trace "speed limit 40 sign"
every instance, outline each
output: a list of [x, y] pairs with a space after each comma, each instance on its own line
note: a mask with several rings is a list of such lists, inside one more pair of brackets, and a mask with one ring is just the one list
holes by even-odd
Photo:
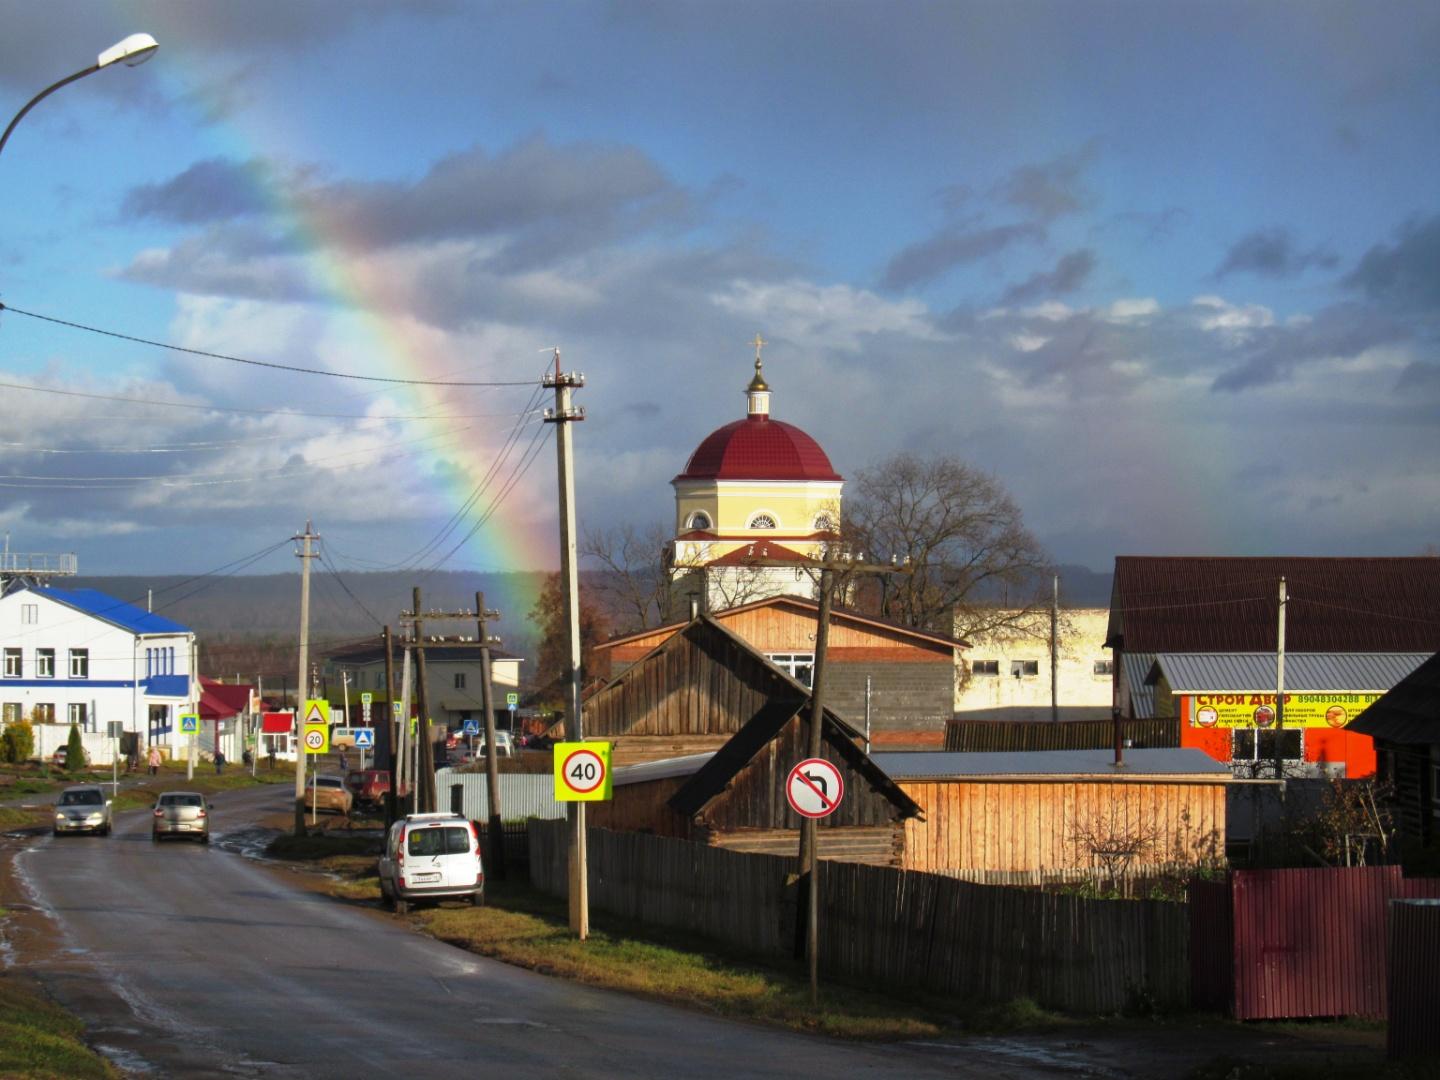
[[560, 801], [606, 801], [612, 798], [611, 747], [610, 742], [561, 742], [554, 745], [554, 762], [555, 800]]

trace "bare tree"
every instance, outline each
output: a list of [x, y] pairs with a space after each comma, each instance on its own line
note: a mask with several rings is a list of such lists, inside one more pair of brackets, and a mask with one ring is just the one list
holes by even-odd
[[589, 582], [596, 600], [610, 616], [617, 630], [627, 632], [659, 625], [668, 612], [671, 576], [665, 553], [671, 538], [664, 524], [657, 522], [639, 529], [630, 524], [584, 533], [580, 548], [581, 558], [589, 561], [596, 569]]
[[845, 503], [845, 533], [852, 546], [858, 546], [873, 562], [894, 559], [907, 564], [910, 572], [877, 579], [873, 601], [880, 614], [912, 626], [963, 635], [985, 633], [1007, 627], [1021, 630], [1047, 601], [1050, 558], [1024, 524], [1021, 512], [999, 480], [949, 456], [924, 459], [904, 452], [858, 473]]

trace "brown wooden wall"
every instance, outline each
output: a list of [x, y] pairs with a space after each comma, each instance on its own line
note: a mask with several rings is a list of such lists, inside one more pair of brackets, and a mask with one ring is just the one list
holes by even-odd
[[[786, 689], [782, 680], [761, 661], [718, 633], [697, 626], [694, 633], [682, 631], [662, 650], [624, 672], [584, 705], [584, 728], [587, 738], [615, 738], [622, 735], [708, 736], [733, 734]], [[792, 687], [788, 691], [799, 704], [802, 694]]]
[[687, 781], [687, 776], [614, 786], [611, 800], [586, 804], [587, 827], [608, 829], [616, 831], [636, 831], [683, 839], [695, 838], [689, 821], [666, 805], [669, 799]]
[[[719, 833], [741, 829], [799, 829], [802, 819], [789, 808], [784, 789], [786, 779], [793, 766], [807, 757], [807, 733], [799, 718], [794, 716], [733, 779], [727, 789], [712, 800], [699, 815], [700, 823]], [[822, 757], [837, 766], [846, 786], [842, 802], [832, 814], [819, 820], [820, 830], [889, 824], [897, 816], [894, 805], [884, 796], [872, 790], [866, 780], [828, 743], [822, 743]]]
[[[898, 822], [886, 826], [852, 827], [817, 831], [818, 852], [821, 859], [900, 867], [903, 857], [903, 825]], [[799, 830], [742, 830], [710, 834], [710, 844], [729, 850], [777, 855], [794, 855], [798, 852]]]
[[1086, 869], [1094, 858], [1076, 831], [1085, 830], [1104, 836], [1153, 834], [1148, 855], [1136, 865], [1215, 861], [1223, 854], [1226, 823], [1226, 788], [1224, 784], [1169, 781], [1162, 778], [1122, 782], [1059, 778], [1048, 780], [901, 781], [901, 788], [922, 807], [923, 818], [906, 821], [905, 868], [935, 872], [982, 870], [1013, 871]]

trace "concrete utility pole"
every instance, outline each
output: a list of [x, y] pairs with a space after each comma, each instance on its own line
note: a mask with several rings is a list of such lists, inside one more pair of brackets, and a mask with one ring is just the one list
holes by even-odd
[[389, 717], [387, 763], [390, 782], [384, 800], [385, 825], [387, 832], [396, 819], [396, 792], [399, 779], [397, 771], [397, 749], [399, 734], [394, 706], [395, 698], [393, 638], [390, 625], [383, 627], [383, 636], [385, 652], [386, 712]]
[[480, 646], [482, 707], [485, 715], [486, 763], [488, 805], [488, 833], [490, 841], [488, 856], [487, 872], [493, 879], [506, 880], [505, 851], [500, 799], [490, 645], [491, 639], [488, 634], [487, 620], [500, 618], [500, 612], [486, 610], [483, 592], [477, 592], [475, 597], [478, 639]]
[[[1278, 608], [1276, 687], [1276, 697], [1274, 719], [1274, 768], [1277, 781], [1283, 780], [1283, 760], [1282, 733], [1284, 717], [1285, 679], [1285, 652], [1286, 616], [1288, 600], [1286, 582], [1283, 576], [1279, 579]], [[1260, 731], [1256, 731], [1257, 749]]]
[[311, 560], [315, 557], [311, 543], [320, 538], [312, 532], [312, 524], [308, 519], [304, 533], [291, 538], [302, 543], [301, 550], [297, 554], [302, 564], [301, 601], [297, 694], [294, 722], [293, 744], [296, 755], [294, 832], [297, 837], [305, 835], [304, 807], [306, 762], [307, 758], [302, 738], [303, 730], [304, 701], [308, 695], [309, 638], [308, 634]]
[[1052, 577], [1052, 604], [1050, 616], [1050, 659], [1051, 691], [1051, 723], [1059, 723], [1058, 688], [1058, 574]]
[[434, 813], [436, 808], [433, 743], [431, 739], [426, 678], [425, 650], [423, 644], [423, 622], [420, 590], [418, 586], [413, 589], [412, 597], [414, 608], [414, 647], [416, 667], [416, 685], [419, 715], [417, 722], [416, 749], [417, 766], [415, 775], [417, 812]]
[[[565, 592], [569, 674], [565, 728], [567, 741], [583, 741], [583, 727], [580, 699], [581, 658], [579, 623], [578, 566], [571, 423], [585, 419], [584, 408], [571, 407], [571, 388], [584, 387], [584, 376], [580, 373], [561, 373], [560, 350], [555, 348], [553, 374], [547, 373], [543, 384], [555, 389], [555, 407], [546, 410], [544, 422], [557, 424], [557, 455], [559, 502], [561, 571]], [[568, 858], [570, 928], [584, 941], [589, 930], [588, 883], [584, 803], [567, 803], [569, 826]]]

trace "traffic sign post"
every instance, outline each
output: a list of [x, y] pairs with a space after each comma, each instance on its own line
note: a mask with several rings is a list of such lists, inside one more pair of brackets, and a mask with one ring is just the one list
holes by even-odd
[[795, 812], [805, 818], [817, 819], [829, 816], [838, 806], [844, 794], [844, 783], [842, 775], [836, 766], [822, 758], [808, 758], [795, 765], [787, 776], [785, 791], [788, 803]]
[[179, 718], [180, 734], [189, 734], [187, 761], [187, 780], [193, 778], [196, 750], [197, 735], [199, 728], [199, 717], [195, 714], [182, 714]]
[[554, 744], [555, 801], [575, 802], [608, 801], [612, 796], [611, 742], [563, 742]]
[[307, 723], [304, 728], [303, 737], [304, 752], [308, 755], [322, 755], [329, 752], [330, 744], [328, 725]]
[[374, 733], [373, 729], [368, 728], [356, 729], [354, 735], [355, 746], [363, 751], [374, 746]]

